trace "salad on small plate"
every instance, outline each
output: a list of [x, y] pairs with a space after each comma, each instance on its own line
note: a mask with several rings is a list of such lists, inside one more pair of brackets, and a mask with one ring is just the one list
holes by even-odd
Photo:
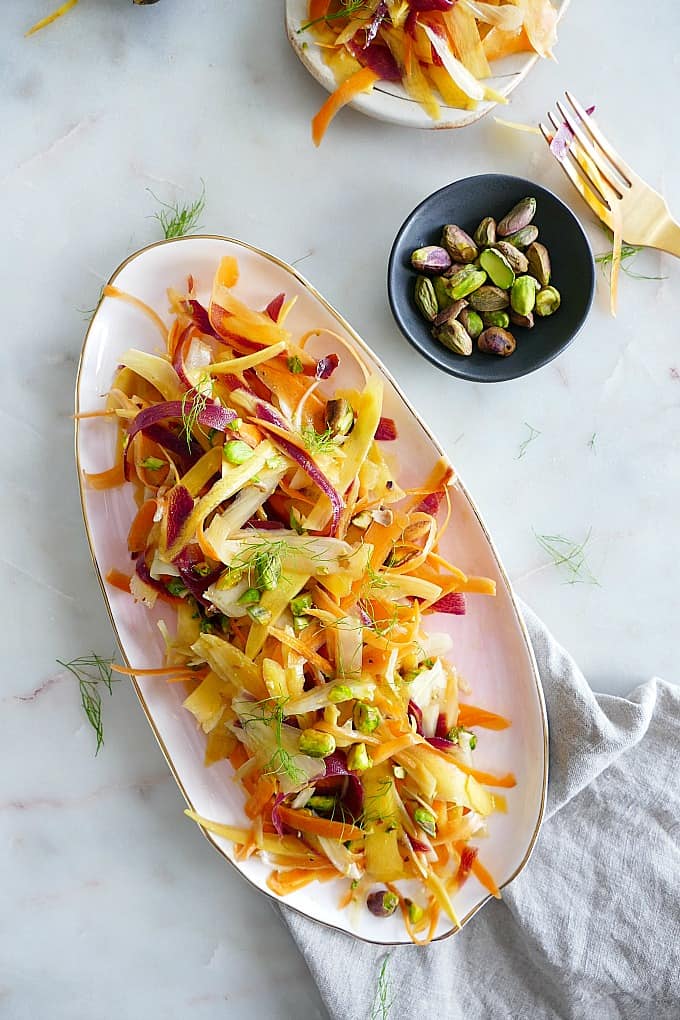
[[286, 0], [286, 24], [289, 41], [302, 63], [331, 94], [312, 121], [313, 142], [319, 145], [334, 115], [347, 103], [372, 117], [408, 127], [457, 128], [475, 122], [499, 103], [503, 103], [540, 58], [551, 57], [557, 38], [557, 25], [570, 3], [564, 0], [554, 6], [551, 0], [384, 0]]

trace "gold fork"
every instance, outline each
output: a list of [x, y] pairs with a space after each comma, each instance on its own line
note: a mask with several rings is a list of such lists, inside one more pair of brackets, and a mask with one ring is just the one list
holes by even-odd
[[556, 104], [561, 120], [550, 111], [548, 115], [555, 132], [541, 122], [540, 129], [548, 145], [564, 122], [573, 134], [566, 157], [558, 161], [568, 177], [597, 216], [613, 231], [617, 223], [621, 224], [623, 238], [629, 244], [653, 247], [680, 257], [680, 224], [672, 218], [664, 198], [634, 172], [605, 137], [592, 116], [588, 114], [571, 93], [567, 91], [566, 95], [571, 111], [558, 100]]

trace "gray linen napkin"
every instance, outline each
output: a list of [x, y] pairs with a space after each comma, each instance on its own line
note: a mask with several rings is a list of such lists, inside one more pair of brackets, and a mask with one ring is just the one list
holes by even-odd
[[546, 819], [529, 865], [504, 892], [502, 902], [491, 901], [458, 935], [427, 948], [405, 947], [390, 951], [387, 965], [389, 1013], [372, 1006], [386, 951], [328, 930], [284, 907], [282, 913], [302, 952], [333, 1020], [414, 1020], [421, 1017], [439, 1020], [519, 1018], [662, 1020], [680, 1015], [680, 688], [654, 679], [635, 689], [628, 698], [593, 694], [580, 670], [530, 610], [524, 610], [545, 691], [551, 734], [549, 795]]

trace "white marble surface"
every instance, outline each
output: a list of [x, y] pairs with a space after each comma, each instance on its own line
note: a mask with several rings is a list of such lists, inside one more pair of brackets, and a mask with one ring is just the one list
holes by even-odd
[[[3, 265], [1, 504], [6, 539], [0, 558], [4, 645], [2, 701], [0, 1015], [11, 1020], [118, 1020], [265, 1016], [285, 1020], [324, 1016], [320, 1001], [299, 956], [268, 902], [244, 886], [181, 816], [182, 802], [131, 692], [121, 683], [104, 707], [105, 748], [95, 761], [92, 732], [83, 717], [76, 687], [54, 664], [92, 649], [109, 655], [114, 645], [85, 544], [73, 469], [71, 408], [74, 371], [85, 324], [79, 309], [93, 306], [101, 283], [128, 253], [158, 236], [150, 187], [163, 199], [194, 195], [203, 176], [208, 191], [204, 228], [244, 238], [299, 265], [380, 354], [446, 445], [484, 514], [519, 593], [534, 606], [578, 659], [595, 687], [621, 694], [654, 672], [676, 680], [680, 397], [678, 263], [651, 253], [637, 260], [636, 271], [667, 276], [662, 282], [622, 278], [619, 319], [609, 318], [603, 285], [584, 334], [560, 360], [525, 380], [488, 389], [448, 379], [411, 352], [394, 327], [385, 300], [385, 265], [391, 239], [405, 215], [424, 195], [456, 177], [493, 168], [536, 178], [572, 202], [599, 251], [604, 240], [536, 139], [497, 127], [490, 118], [457, 134], [406, 132], [345, 112], [317, 153], [309, 141], [309, 119], [324, 96], [287, 48], [279, 0], [162, 0], [154, 7], [136, 8], [125, 0], [83, 0], [69, 16], [29, 41], [20, 33], [51, 5], [45, 0], [4, 3], [0, 41], [0, 160], [6, 253]], [[601, 120], [639, 171], [662, 188], [680, 215], [677, 138], [677, 1], [572, 2], [557, 52], [559, 64], [542, 64], [514, 96], [508, 117], [535, 121], [564, 86], [598, 105]], [[592, 527], [588, 561], [601, 586], [565, 585], [536, 543], [532, 529], [582, 539]], [[517, 460], [527, 421], [542, 433]]]

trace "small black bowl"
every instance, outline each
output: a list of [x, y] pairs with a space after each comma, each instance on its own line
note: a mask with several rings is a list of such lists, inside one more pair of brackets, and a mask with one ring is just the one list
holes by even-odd
[[[409, 343], [434, 364], [447, 373], [476, 382], [499, 382], [521, 377], [547, 364], [569, 345], [581, 329], [592, 304], [595, 282], [595, 265], [589, 242], [576, 217], [560, 199], [538, 184], [518, 177], [492, 173], [461, 179], [435, 192], [419, 204], [400, 228], [391, 251], [388, 270], [388, 297], [396, 322]], [[455, 223], [471, 235], [485, 215], [500, 220], [521, 198], [536, 197], [537, 209], [534, 222], [539, 229], [539, 239], [548, 248], [552, 265], [552, 282], [561, 294], [561, 306], [551, 317], [537, 318], [533, 329], [509, 326], [518, 343], [515, 352], [507, 357], [483, 354], [474, 343], [471, 356], [462, 356], [451, 352], [433, 338], [430, 325], [416, 307], [413, 295], [416, 274], [409, 263], [412, 251], [426, 245], [439, 244], [443, 225]]]

